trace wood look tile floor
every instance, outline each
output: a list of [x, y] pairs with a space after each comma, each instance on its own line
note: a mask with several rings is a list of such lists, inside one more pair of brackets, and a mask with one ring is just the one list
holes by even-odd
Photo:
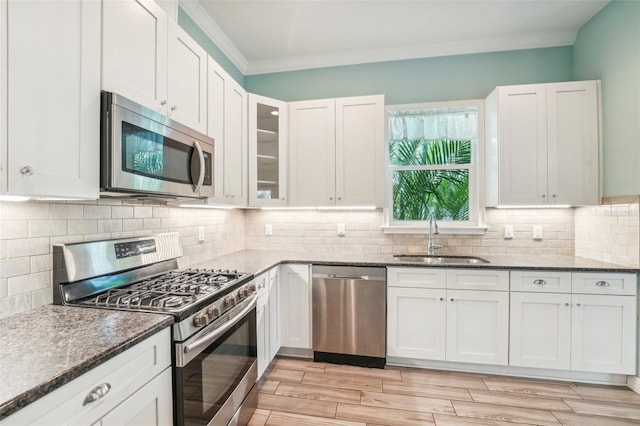
[[249, 426], [318, 426], [372, 426], [435, 425], [439, 426], [486, 425], [544, 425], [599, 426], [640, 425], [640, 396], [626, 387], [591, 385], [475, 374], [449, 372], [390, 366], [383, 370], [312, 362], [308, 359], [277, 357], [260, 381], [258, 409], [250, 421]]

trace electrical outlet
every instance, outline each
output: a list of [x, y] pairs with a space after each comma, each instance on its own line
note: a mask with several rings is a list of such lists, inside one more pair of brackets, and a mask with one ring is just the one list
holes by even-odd
[[205, 239], [205, 230], [204, 226], [199, 226], [198, 229], [198, 240], [199, 242], [203, 242]]
[[265, 229], [264, 231], [266, 236], [271, 236], [273, 233], [272, 224], [265, 224]]
[[337, 226], [337, 232], [338, 236], [344, 236], [346, 233], [345, 224], [343, 223], [338, 223]]
[[542, 240], [542, 226], [540, 225], [534, 225], [533, 228], [533, 239], [536, 240]]
[[504, 238], [507, 239], [512, 239], [514, 235], [513, 232], [513, 225], [505, 225], [504, 228]]

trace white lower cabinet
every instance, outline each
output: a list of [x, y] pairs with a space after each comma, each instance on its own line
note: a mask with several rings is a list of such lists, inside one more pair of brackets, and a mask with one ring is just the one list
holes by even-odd
[[[514, 366], [616, 374], [634, 374], [636, 370], [636, 303], [635, 288], [637, 279], [634, 274], [587, 273], [555, 273], [547, 271], [529, 272], [531, 282], [538, 281], [539, 292], [524, 292], [512, 291], [510, 317], [510, 365]], [[515, 276], [520, 283], [521, 272], [512, 272], [512, 288], [533, 288], [513, 286]], [[571, 289], [567, 285], [557, 286], [553, 283], [567, 280], [566, 275], [570, 275]], [[586, 292], [600, 294], [575, 294]], [[593, 283], [587, 286], [586, 281]]]
[[573, 295], [571, 353], [571, 369], [580, 371], [618, 373], [619, 374], [636, 374], [636, 326], [636, 296]]
[[510, 332], [510, 365], [517, 366], [568, 370], [570, 366], [571, 350], [571, 294], [543, 293], [511, 293]]
[[[464, 275], [472, 282], [485, 282], [488, 275], [501, 276], [496, 281], [504, 282], [506, 271], [478, 271], [476, 278], [471, 270], [460, 274], [458, 270], [447, 270], [446, 276], [441, 269], [435, 276], [433, 270], [424, 269], [424, 282], [421, 289], [420, 276], [421, 272], [415, 268], [388, 268], [387, 313], [388, 311], [387, 356], [428, 360], [465, 362], [472, 363], [506, 365], [508, 358], [508, 322], [509, 308], [508, 291], [452, 290], [442, 287], [458, 286], [458, 277]], [[428, 288], [434, 286], [439, 288]]]
[[258, 377], [261, 377], [273, 359], [280, 349], [280, 338], [281, 334], [280, 325], [280, 314], [279, 309], [280, 305], [279, 286], [279, 267], [275, 267], [255, 278], [258, 295], [256, 312], [257, 320], [257, 347], [258, 369]]
[[[148, 338], [19, 411], [0, 422], [1, 426], [18, 425], [104, 425], [165, 425], [172, 424], [173, 418], [171, 362], [171, 343], [170, 328], [166, 329]], [[101, 391], [104, 395], [91, 402], [85, 402], [88, 395]]]
[[509, 300], [509, 292], [487, 291], [469, 291], [459, 290], [455, 291], [447, 290], [447, 306], [446, 361], [501, 365], [507, 365], [508, 361]]
[[387, 308], [388, 321], [387, 328], [387, 356], [402, 357], [420, 359], [445, 360], [446, 308], [446, 290], [441, 289], [393, 287], [388, 287], [387, 292], [388, 303]]
[[305, 349], [311, 349], [311, 332], [310, 309], [311, 286], [310, 275], [310, 265], [304, 264], [284, 264], [280, 266], [280, 280], [279, 284], [280, 298], [280, 307], [279, 311], [280, 315], [281, 346], [286, 348]]

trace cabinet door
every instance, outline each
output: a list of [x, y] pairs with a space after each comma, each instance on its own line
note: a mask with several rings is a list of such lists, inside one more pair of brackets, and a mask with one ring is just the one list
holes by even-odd
[[636, 296], [575, 295], [573, 294], [571, 356], [571, 370], [624, 374], [636, 374]]
[[310, 290], [309, 265], [305, 265], [285, 264], [280, 266], [280, 319], [281, 341], [282, 347], [311, 349], [310, 310]]
[[101, 419], [101, 426], [127, 426], [150, 425], [162, 426], [172, 424], [173, 421], [172, 378], [171, 368], [167, 368], [160, 374], [136, 392]]
[[393, 356], [418, 359], [445, 360], [445, 349], [446, 291], [442, 289], [433, 289], [390, 287], [387, 290], [387, 356]]
[[511, 293], [510, 318], [510, 353], [509, 365], [527, 367], [533, 367], [570, 370], [571, 351], [570, 347], [571, 337], [571, 294], [530, 293], [522, 292], [520, 293]]
[[548, 147], [548, 203], [575, 205], [600, 205], [599, 186], [599, 141], [598, 84], [595, 80], [547, 84], [547, 125]]
[[224, 175], [225, 197], [230, 205], [245, 206], [247, 197], [247, 103], [247, 95], [243, 88], [233, 79], [226, 79], [225, 84], [225, 96], [224, 155]]
[[249, 206], [277, 206], [286, 204], [286, 195], [288, 144], [288, 108], [287, 103], [253, 94], [249, 94]]
[[546, 112], [546, 90], [543, 84], [504, 87], [498, 88], [498, 110], [499, 188], [499, 204], [518, 205], [528, 205], [546, 203], [547, 193], [547, 135]]
[[269, 361], [273, 360], [281, 346], [280, 313], [280, 297], [279, 270], [277, 266], [269, 271], [269, 299], [268, 303], [269, 325]]
[[270, 330], [268, 306], [268, 296], [258, 297], [256, 308], [257, 338], [257, 352], [258, 374], [258, 378], [260, 378], [267, 368], [270, 362], [270, 358], [269, 354], [270, 350], [269, 345], [269, 336]]
[[2, 63], [6, 67], [6, 107], [1, 108], [3, 114], [7, 114], [0, 138], [3, 152], [0, 165], [6, 174], [6, 184], [2, 189], [13, 195], [44, 196], [71, 198], [99, 198], [99, 125], [100, 103], [100, 3], [94, 1], [36, 2], [11, 0], [0, 5], [7, 24], [0, 29], [3, 33]]
[[214, 139], [214, 193], [213, 202], [224, 203], [227, 201], [224, 184], [225, 178], [225, 153], [224, 149], [225, 141], [225, 121], [226, 91], [227, 85], [224, 83], [231, 78], [211, 57], [208, 57], [207, 88], [207, 101], [208, 105], [207, 122], [207, 134]]
[[508, 365], [509, 296], [508, 292], [482, 291], [453, 291], [447, 290], [446, 360], [450, 361], [502, 365]]
[[106, 0], [101, 3], [103, 8], [102, 43], [103, 66], [102, 85], [103, 90], [116, 92], [158, 112], [166, 113], [167, 95], [167, 62], [168, 42], [167, 31], [168, 21], [166, 13], [153, 0]]
[[170, 21], [168, 28], [169, 47], [168, 56], [168, 115], [173, 119], [204, 134], [207, 130], [207, 52], [199, 45], [175, 22]]
[[336, 205], [353, 206], [370, 206], [383, 207], [384, 201], [384, 95], [373, 96], [342, 98], [336, 99], [336, 144]]
[[323, 206], [335, 204], [335, 101], [334, 99], [309, 101], [289, 103], [290, 117], [290, 206]]

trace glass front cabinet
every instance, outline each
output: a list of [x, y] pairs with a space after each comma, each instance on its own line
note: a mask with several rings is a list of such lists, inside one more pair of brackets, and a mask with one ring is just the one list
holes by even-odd
[[287, 103], [257, 95], [249, 94], [249, 206], [279, 206], [286, 205], [287, 151], [288, 110]]

